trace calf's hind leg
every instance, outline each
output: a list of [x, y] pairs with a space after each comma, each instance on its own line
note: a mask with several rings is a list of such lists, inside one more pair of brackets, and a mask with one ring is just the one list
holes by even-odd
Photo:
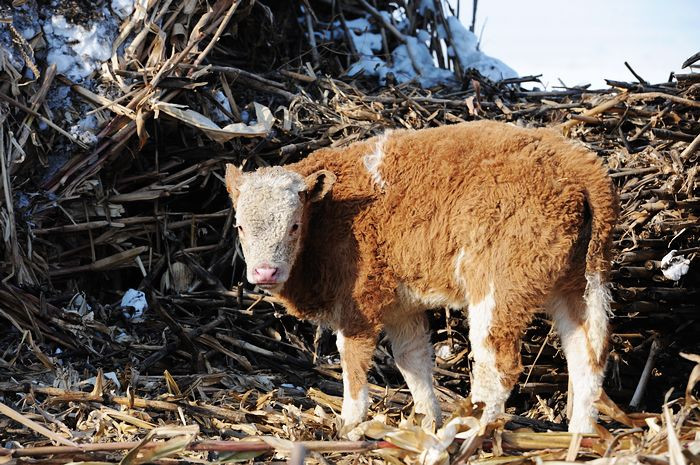
[[516, 299], [510, 302], [502, 297], [497, 296], [492, 286], [491, 291], [481, 300], [470, 305], [468, 310], [469, 328], [469, 336], [474, 362], [472, 376], [471, 398], [473, 402], [484, 402], [484, 409], [481, 419], [482, 426], [488, 423], [504, 412], [506, 401], [522, 370], [520, 355], [520, 342], [524, 329], [531, 319], [531, 315], [524, 305], [512, 303], [519, 300]]
[[582, 283], [575, 289], [560, 289], [555, 292], [548, 306], [548, 310], [552, 316], [555, 327], [560, 336], [567, 363], [568, 371], [573, 389], [573, 407], [572, 416], [569, 420], [569, 432], [592, 433], [597, 417], [596, 401], [604, 379], [604, 368], [607, 355], [608, 319], [611, 297], [607, 287], [598, 276], [591, 276], [586, 285]]
[[440, 426], [442, 422], [440, 405], [436, 397], [433, 385], [433, 352], [429, 334], [426, 313], [422, 312], [411, 314], [402, 314], [400, 318], [385, 325], [385, 330], [390, 341], [395, 362], [403, 376], [414, 400], [415, 411], [424, 415], [424, 425], [428, 425], [435, 421], [436, 426]]

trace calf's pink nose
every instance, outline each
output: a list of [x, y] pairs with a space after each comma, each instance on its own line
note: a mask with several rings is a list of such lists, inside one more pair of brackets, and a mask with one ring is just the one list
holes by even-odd
[[262, 267], [257, 267], [253, 270], [253, 274], [256, 279], [259, 283], [273, 282], [275, 277], [278, 272], [278, 268], [265, 266], [260, 266]]

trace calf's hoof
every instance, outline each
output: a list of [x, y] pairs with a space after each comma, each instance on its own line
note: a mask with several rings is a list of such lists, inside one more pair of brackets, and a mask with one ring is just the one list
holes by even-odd
[[595, 422], [589, 417], [584, 418], [572, 418], [569, 424], [568, 431], [571, 433], [590, 434], [595, 433]]
[[415, 413], [423, 416], [421, 423], [421, 427], [425, 429], [431, 429], [438, 430], [442, 425], [442, 417], [441, 408], [436, 399], [434, 402], [430, 402], [424, 403], [416, 402], [414, 406]]
[[339, 418], [339, 429], [338, 429], [340, 436], [352, 440], [356, 440], [361, 439], [362, 433], [354, 431], [357, 426], [364, 421], [365, 413], [360, 409], [344, 408]]

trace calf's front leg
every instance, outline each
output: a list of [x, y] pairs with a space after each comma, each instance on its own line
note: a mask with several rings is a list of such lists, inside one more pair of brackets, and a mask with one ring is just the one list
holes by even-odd
[[337, 333], [337, 346], [341, 360], [343, 384], [343, 401], [341, 417], [344, 429], [348, 430], [364, 420], [369, 406], [367, 376], [376, 344], [376, 334], [370, 333], [349, 334], [340, 329]]
[[416, 412], [424, 415], [423, 426], [430, 426], [433, 422], [438, 428], [442, 423], [441, 409], [433, 387], [433, 349], [431, 344], [426, 312], [421, 312], [414, 314], [401, 314], [401, 318], [386, 323], [385, 330], [391, 342], [394, 359], [396, 364], [403, 376], [412, 395]]

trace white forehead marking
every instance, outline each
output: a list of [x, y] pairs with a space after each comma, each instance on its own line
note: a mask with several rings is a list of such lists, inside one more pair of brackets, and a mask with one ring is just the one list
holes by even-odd
[[277, 213], [272, 216], [285, 217], [284, 212], [291, 212], [296, 210], [300, 204], [299, 193], [306, 188], [303, 177], [298, 173], [277, 166], [272, 168], [265, 168], [246, 175], [239, 189], [240, 193], [236, 207], [236, 221], [240, 221], [243, 216], [250, 218], [257, 217], [262, 220], [263, 216], [269, 216], [270, 209], [274, 209]]
[[295, 194], [305, 189], [304, 178], [298, 173], [276, 166], [277, 167], [266, 168], [252, 173], [246, 174], [243, 183], [240, 187], [241, 193], [251, 190], [267, 189], [273, 191], [289, 190]]

